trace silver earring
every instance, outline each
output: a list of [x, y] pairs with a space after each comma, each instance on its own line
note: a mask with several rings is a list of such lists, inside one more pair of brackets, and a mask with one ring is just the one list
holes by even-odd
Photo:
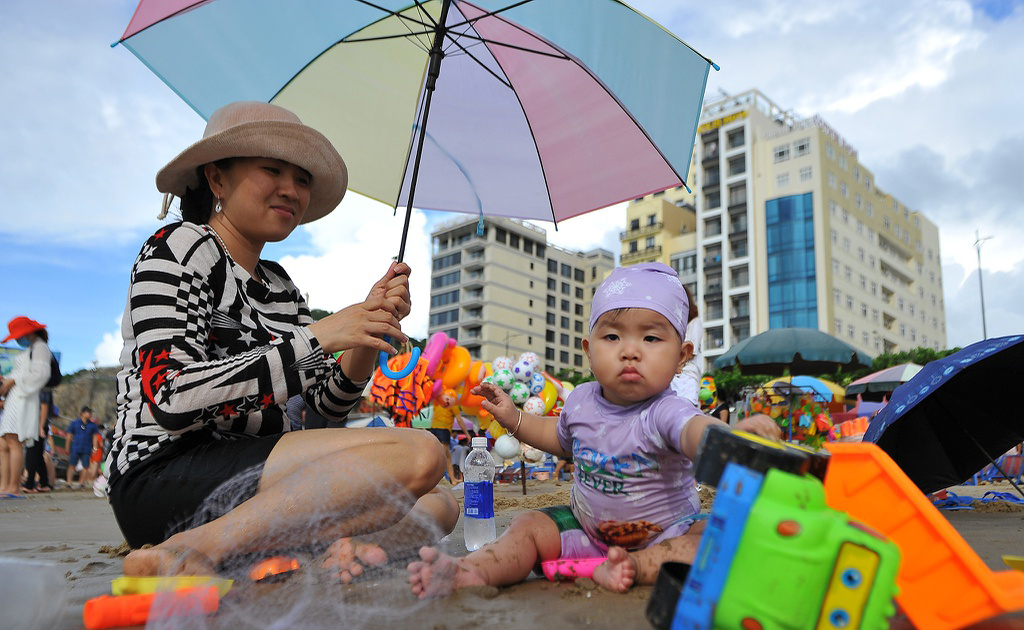
[[222, 212], [222, 206], [221, 201], [219, 197], [216, 198], [216, 203], [214, 207], [214, 212], [218, 214]]

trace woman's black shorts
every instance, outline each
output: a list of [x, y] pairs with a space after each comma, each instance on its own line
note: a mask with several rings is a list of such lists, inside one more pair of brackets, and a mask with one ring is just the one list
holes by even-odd
[[147, 544], [158, 544], [172, 535], [216, 519], [256, 494], [264, 465], [274, 447], [283, 434], [234, 440], [216, 440], [206, 431], [184, 437], [117, 478], [108, 490], [108, 496], [119, 526], [129, 545], [134, 548]]

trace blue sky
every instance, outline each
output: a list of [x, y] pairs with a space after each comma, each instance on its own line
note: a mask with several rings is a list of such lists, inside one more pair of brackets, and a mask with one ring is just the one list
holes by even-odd
[[[658, 21], [723, 67], [709, 78], [708, 94], [759, 88], [775, 102], [804, 116], [819, 114], [855, 148], [879, 185], [940, 225], [949, 345], [965, 345], [982, 337], [974, 231], [991, 237], [982, 250], [989, 336], [1024, 331], [1024, 225], [1021, 216], [1024, 182], [1017, 172], [1024, 149], [1024, 90], [1019, 73], [1024, 64], [1024, 10], [1020, 1], [912, 0], [884, 4], [873, 0], [742, 0], [721, 4], [673, 0], [635, 0], [629, 4]], [[23, 313], [47, 324], [65, 371], [116, 363], [119, 347], [118, 320], [123, 310], [129, 270], [143, 240], [157, 228], [160, 199], [152, 180], [159, 167], [202, 134], [203, 121], [124, 48], [110, 48], [126, 27], [136, 4], [130, 1], [6, 0], [0, 6], [0, 82], [4, 87], [0, 121], [0, 243], [4, 284], [0, 323]], [[349, 194], [340, 209], [311, 229], [300, 229], [284, 244], [267, 247], [264, 256], [282, 261], [315, 307], [335, 310], [360, 299], [397, 250], [401, 221], [390, 208]], [[413, 266], [414, 310], [405, 328], [419, 337], [426, 332], [430, 225], [454, 217], [416, 213], [407, 258]], [[624, 227], [623, 208], [611, 208], [562, 223], [550, 239], [571, 249], [604, 246], [618, 253], [617, 233]]]

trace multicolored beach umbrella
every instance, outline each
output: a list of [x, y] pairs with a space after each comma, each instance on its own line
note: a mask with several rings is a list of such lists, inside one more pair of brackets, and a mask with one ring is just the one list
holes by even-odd
[[282, 105], [328, 136], [348, 163], [352, 190], [388, 204], [554, 222], [685, 183], [710, 62], [656, 23], [617, 0], [142, 0], [120, 41], [204, 118], [227, 102], [254, 99]]

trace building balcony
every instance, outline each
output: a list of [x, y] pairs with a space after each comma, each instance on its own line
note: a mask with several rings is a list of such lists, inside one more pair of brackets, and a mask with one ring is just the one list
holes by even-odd
[[730, 324], [735, 325], [741, 323], [745, 321], [749, 321], [749, 310], [738, 310], [730, 313]]
[[[704, 291], [705, 296], [722, 295], [722, 283], [716, 283], [714, 284], [709, 284], [705, 286]], [[721, 313], [719, 313], [719, 317], [721, 317]]]
[[662, 221], [654, 224], [642, 226], [638, 228], [620, 232], [620, 240], [626, 240], [641, 237], [650, 234], [660, 233], [664, 227]]
[[649, 247], [641, 250], [621, 254], [620, 260], [623, 265], [634, 263], [642, 260], [646, 258], [653, 258], [661, 255], [662, 251], [662, 247], [660, 246]]
[[728, 206], [728, 211], [731, 213], [746, 213], [747, 209], [747, 204], [745, 200], [737, 203], [730, 202]]
[[703, 259], [703, 268], [707, 270], [708, 269], [721, 268], [722, 261], [720, 253], [715, 255], [708, 256]]

